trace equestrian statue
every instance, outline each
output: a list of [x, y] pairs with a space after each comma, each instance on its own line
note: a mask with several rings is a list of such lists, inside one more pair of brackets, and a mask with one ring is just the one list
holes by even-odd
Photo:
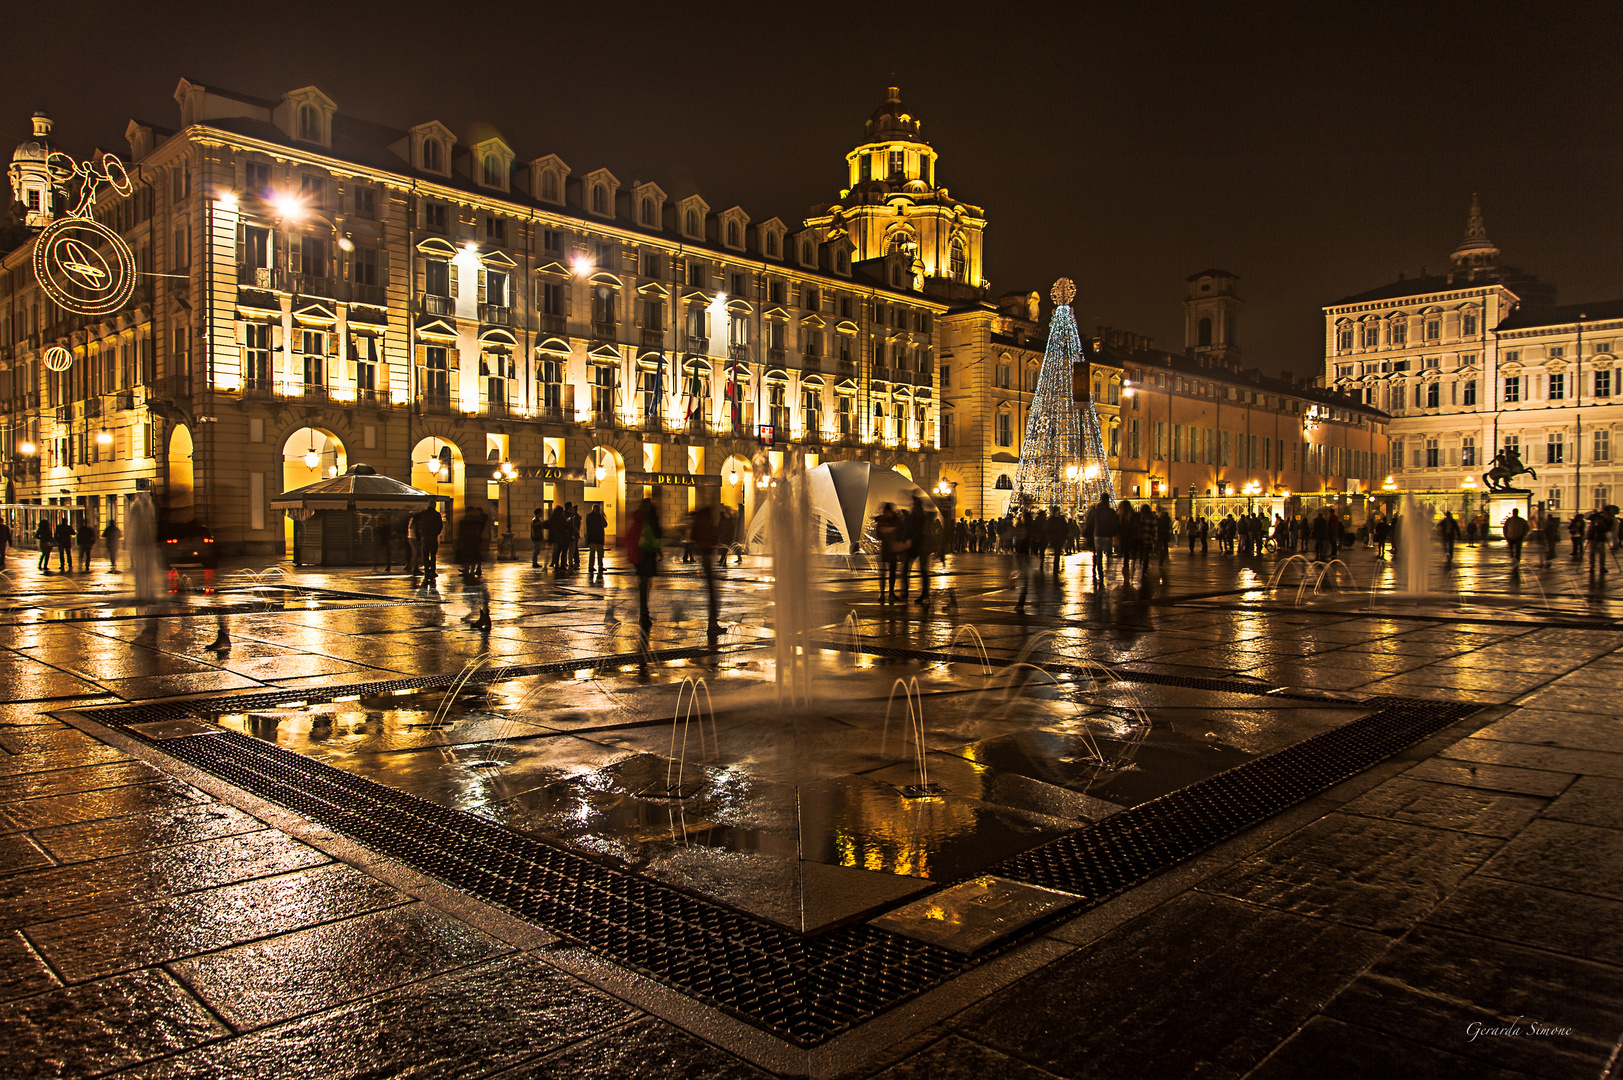
[[1519, 450], [1515, 445], [1506, 445], [1489, 460], [1490, 468], [1482, 477], [1488, 491], [1503, 492], [1518, 490], [1512, 487], [1511, 481], [1521, 475], [1529, 475], [1537, 481], [1537, 472], [1522, 463]]

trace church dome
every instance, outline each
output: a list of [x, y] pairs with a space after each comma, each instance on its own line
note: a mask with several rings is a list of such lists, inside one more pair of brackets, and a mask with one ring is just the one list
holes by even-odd
[[928, 144], [920, 135], [920, 122], [907, 112], [900, 99], [898, 86], [886, 87], [886, 99], [874, 110], [865, 126], [866, 139], [871, 142], [899, 139]]
[[45, 162], [51, 152], [48, 138], [51, 128], [51, 119], [44, 112], [36, 112], [32, 119], [34, 138], [17, 145], [12, 156], [12, 161], [17, 162], [34, 161]]

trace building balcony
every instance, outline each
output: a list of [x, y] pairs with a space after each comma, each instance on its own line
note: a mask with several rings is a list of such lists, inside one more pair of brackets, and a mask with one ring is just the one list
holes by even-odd
[[350, 286], [350, 303], [377, 307], [384, 307], [387, 303], [387, 287], [379, 284], [352, 282]]
[[283, 273], [279, 268], [239, 265], [238, 286], [271, 291], [285, 291]]
[[459, 407], [458, 395], [449, 391], [433, 390], [419, 391], [417, 402], [421, 411], [425, 413], [442, 415], [456, 413]]
[[709, 350], [709, 337], [688, 334], [684, 336], [683, 347], [687, 352], [705, 355]]
[[267, 379], [245, 379], [242, 385], [241, 394], [244, 399], [255, 400], [264, 400], [276, 396], [276, 390], [275, 383]]
[[123, 411], [136, 409], [136, 396], [134, 390], [124, 390], [116, 392], [113, 409]]
[[663, 329], [657, 328], [643, 328], [640, 332], [640, 342], [642, 349], [657, 352], [663, 350], [665, 337]]
[[334, 278], [302, 274], [289, 275], [289, 291], [298, 295], [337, 300], [342, 294], [339, 281]]
[[479, 309], [479, 320], [482, 325], [491, 326], [509, 327], [512, 323], [512, 309], [506, 305], [480, 304]]
[[98, 396], [85, 399], [82, 403], [82, 415], [86, 418], [98, 418], [102, 416], [103, 410], [101, 398]]
[[577, 420], [575, 408], [561, 405], [549, 406], [543, 405], [533, 410], [530, 418], [544, 423], [561, 424], [572, 424]]
[[453, 297], [425, 294], [419, 298], [419, 311], [424, 315], [434, 317], [454, 317], [456, 313], [456, 301]]
[[780, 347], [769, 347], [766, 350], [766, 359], [768, 364], [776, 366], [781, 366], [786, 363], [787, 353], [787, 349]]
[[188, 374], [167, 376], [153, 381], [151, 397], [170, 400], [185, 400], [190, 398], [192, 386], [192, 377]]
[[55, 420], [60, 424], [64, 424], [72, 422], [75, 418], [75, 409], [73, 403], [69, 403], [55, 407]]
[[537, 316], [537, 328], [540, 333], [555, 336], [564, 336], [567, 332], [566, 317], [560, 314], [544, 313]]
[[479, 405], [479, 415], [485, 417], [507, 419], [526, 419], [524, 405], [516, 402], [498, 400], [496, 401], [481, 401]]
[[596, 320], [592, 321], [592, 336], [599, 341], [613, 343], [617, 342], [618, 326], [616, 322], [602, 322]]
[[750, 350], [748, 344], [733, 343], [728, 346], [728, 359], [731, 361], [737, 361], [741, 363], [746, 363], [750, 361], [751, 357]]
[[613, 410], [592, 410], [587, 413], [585, 426], [595, 429], [614, 429], [621, 428], [626, 426], [620, 414]]
[[356, 403], [361, 407], [379, 410], [393, 408], [392, 391], [388, 389], [362, 389], [356, 391]]

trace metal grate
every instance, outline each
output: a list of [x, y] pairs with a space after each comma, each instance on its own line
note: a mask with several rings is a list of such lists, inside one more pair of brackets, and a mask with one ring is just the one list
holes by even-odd
[[[805, 936], [607, 863], [351, 774], [262, 740], [225, 731], [154, 742], [165, 752], [589, 949], [805, 1048], [815, 1046], [961, 973], [1036, 932], [1041, 922], [972, 958], [860, 923]], [[1217, 775], [1022, 853], [984, 872], [1083, 895], [1090, 906], [1120, 892], [1354, 774], [1475, 711], [1479, 706], [1382, 697], [1372, 715]], [[85, 710], [114, 727], [193, 714], [194, 701]], [[232, 709], [291, 700], [315, 700], [357, 691], [350, 686], [228, 699]], [[1151, 681], [1256, 693], [1256, 684], [1156, 675]], [[456, 675], [373, 684], [378, 689], [447, 685]], [[524, 669], [567, 670], [589, 665], [576, 660]], [[632, 656], [595, 659], [596, 666], [636, 661]], [[875, 649], [881, 655], [949, 655]], [[703, 654], [696, 649], [666, 651], [663, 657]], [[1083, 672], [1080, 666], [1048, 665]]]

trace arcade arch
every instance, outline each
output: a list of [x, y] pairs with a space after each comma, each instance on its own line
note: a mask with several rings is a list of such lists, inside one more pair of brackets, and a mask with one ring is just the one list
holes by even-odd
[[[329, 430], [305, 426], [291, 430], [283, 442], [282, 492], [290, 491], [343, 473], [348, 466], [346, 449], [338, 436]], [[283, 522], [285, 550], [292, 552], [294, 543], [293, 518], [283, 514]]]
[[451, 501], [451, 521], [459, 520], [464, 506], [465, 460], [460, 447], [450, 441], [437, 437], [426, 437], [418, 441], [411, 454], [412, 467], [410, 481], [412, 487]]
[[173, 519], [183, 521], [195, 516], [193, 437], [188, 427], [183, 424], [175, 427], [170, 437], [168, 451], [165, 497], [166, 511]]
[[596, 445], [588, 453], [585, 465], [586, 483], [583, 494], [584, 506], [580, 509], [583, 519], [593, 503], [601, 503], [606, 519], [606, 533], [608, 537], [619, 537], [627, 501], [624, 457], [612, 447]]

